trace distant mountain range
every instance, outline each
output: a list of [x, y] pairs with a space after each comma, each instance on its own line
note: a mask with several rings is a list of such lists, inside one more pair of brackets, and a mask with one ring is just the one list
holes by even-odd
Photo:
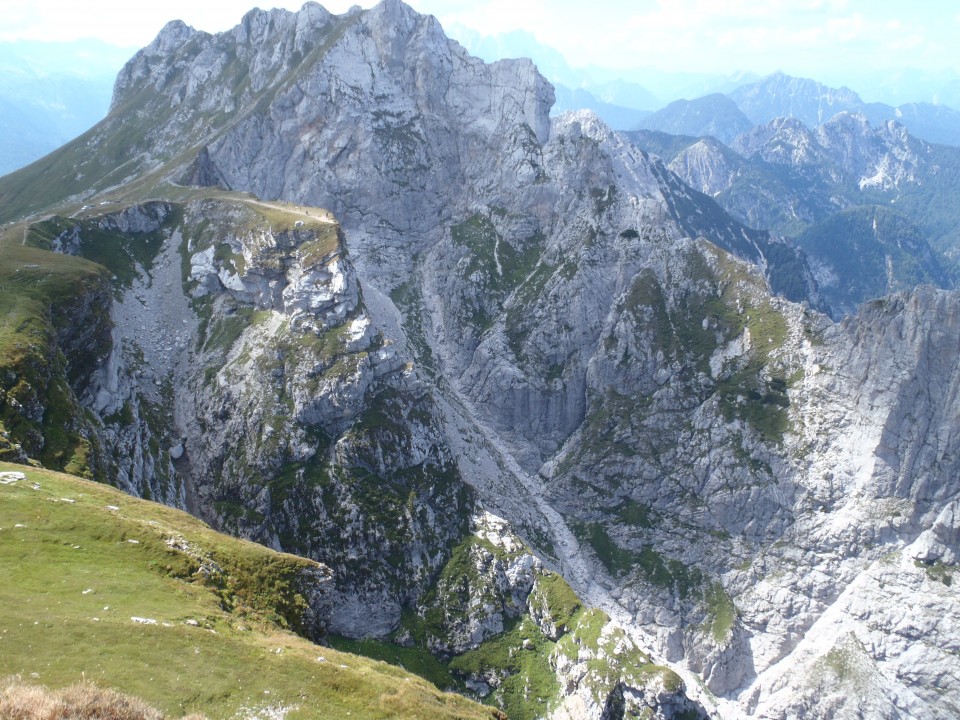
[[94, 39], [65, 43], [21, 41], [10, 43], [0, 43], [0, 175], [6, 174], [39, 158], [88, 129], [106, 115], [117, 71], [135, 50], [128, 48], [119, 48]]
[[677, 100], [648, 116], [638, 126], [643, 129], [657, 130], [675, 135], [712, 136], [728, 144], [737, 136], [751, 129], [754, 125], [730, 97], [719, 93], [715, 93], [693, 100]]
[[960, 253], [960, 205], [953, 199], [960, 174], [960, 148], [921, 141], [894, 120], [872, 125], [863, 114], [844, 111], [812, 129], [796, 118], [777, 118], [737, 136], [728, 147], [714, 137], [695, 137], [643, 130], [627, 134], [640, 148], [660, 156], [689, 186], [714, 198], [727, 212], [747, 225], [794, 238], [809, 255], [823, 293], [837, 316], [850, 312], [864, 300], [923, 282], [949, 288], [956, 284], [956, 261]]
[[792, 77], [782, 73], [775, 73], [756, 82], [744, 85], [728, 95], [752, 122], [758, 126], [779, 117], [793, 117], [812, 127], [821, 124], [841, 111], [860, 112], [875, 124], [894, 119], [908, 127], [914, 136], [931, 142], [960, 145], [960, 112], [947, 107], [926, 102], [914, 102], [895, 107], [882, 103], [865, 103], [855, 91], [846, 87], [832, 88], [814, 80]]
[[[951, 71], [935, 73], [909, 69], [862, 72], [852, 69], [846, 82], [857, 87], [861, 95], [847, 87], [834, 88], [816, 80], [795, 77], [779, 72], [763, 77], [750, 73], [723, 74], [666, 72], [645, 67], [629, 71], [593, 67], [572, 68], [559, 51], [541, 43], [529, 32], [517, 31], [488, 37], [461, 26], [452, 26], [450, 34], [474, 54], [489, 62], [504, 58], [530, 57], [550, 81], [565, 87], [558, 95], [557, 112], [569, 109], [591, 109], [616, 130], [631, 130], [641, 128], [700, 135], [711, 133], [678, 128], [676, 116], [681, 107], [692, 113], [692, 105], [669, 107], [679, 101], [701, 104], [716, 102], [716, 95], [728, 95], [754, 125], [765, 123], [777, 116], [796, 117], [808, 125], [817, 125], [841, 110], [862, 112], [874, 123], [895, 118], [907, 126], [916, 137], [937, 143], [960, 144], [960, 113], [952, 108], [960, 106], [960, 76]], [[637, 120], [628, 110], [652, 112], [670, 107], [670, 114]], [[568, 93], [572, 93], [579, 106], [568, 105]], [[729, 128], [721, 131], [732, 139]], [[872, 102], [864, 101], [863, 96], [877, 99]]]
[[590, 92], [582, 88], [573, 89], [559, 84], [555, 86], [556, 98], [552, 112], [555, 116], [571, 110], [590, 110], [594, 112], [613, 128], [620, 129], [642, 127], [644, 121], [651, 113], [647, 110], [642, 110], [613, 103], [602, 100]]
[[[691, 136], [711, 135], [726, 143], [755, 125], [764, 124], [777, 117], [794, 117], [813, 127], [842, 110], [862, 112], [873, 124], [894, 118], [908, 127], [914, 136], [935, 143], [960, 144], [960, 113], [952, 108], [960, 104], [960, 75], [906, 70], [895, 73], [858, 74], [854, 79], [867, 96], [884, 98], [889, 102], [868, 102], [848, 87], [832, 88], [817, 81], [776, 73], [762, 78], [752, 73], [723, 74], [666, 72], [647, 68], [625, 71], [599, 67], [573, 68], [559, 51], [541, 43], [529, 32], [517, 31], [486, 37], [466, 27], [454, 25], [448, 30], [471, 53], [489, 62], [505, 58], [530, 57], [556, 88], [555, 116], [569, 110], [591, 109], [614, 130], [646, 129]], [[134, 50], [92, 40], [64, 43], [20, 41], [0, 44], [0, 175], [25, 166], [91, 127], [107, 113], [115, 75]]]

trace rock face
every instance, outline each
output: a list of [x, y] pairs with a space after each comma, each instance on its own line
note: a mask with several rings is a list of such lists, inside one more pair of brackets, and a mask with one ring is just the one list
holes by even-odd
[[[478, 694], [528, 716], [615, 718], [631, 715], [950, 717], [960, 703], [956, 597], [958, 412], [960, 297], [924, 286], [869, 303], [841, 323], [831, 322], [802, 252], [738, 223], [665, 166], [586, 112], [549, 119], [552, 90], [528, 62], [481, 63], [445, 38], [436, 21], [391, 0], [337, 17], [310, 3], [299, 13], [251, 11], [235, 30], [211, 37], [174, 22], [119, 75], [113, 115], [92, 131], [101, 154], [127, 142], [125, 165], [94, 172], [96, 158], [71, 147], [94, 190], [139, 167], [171, 181], [161, 206], [133, 202], [157, 187], [128, 182], [130, 209], [56, 224], [49, 246], [90, 256], [118, 235], [132, 262], [115, 264], [111, 355], [71, 385], [90, 412], [112, 479], [129, 489], [183, 505], [234, 533], [321, 560], [333, 569], [329, 625], [341, 634], [375, 636], [432, 650]], [[802, 131], [784, 122], [742, 138], [741, 152], [812, 173], [852, 137], [866, 153], [879, 147], [860, 120], [844, 115], [809, 142], [773, 143], [771, 137]], [[830, 169], [843, 183], [862, 172], [842, 156]], [[143, 132], [117, 136], [126, 121]], [[314, 205], [332, 208], [342, 228]], [[897, 156], [907, 174], [915, 158]]]
[[[339, 602], [333, 603], [332, 629], [342, 632], [383, 634], [398, 622], [401, 605], [422, 593], [444, 554], [442, 550], [462, 533], [470, 498], [432, 420], [430, 398], [397, 345], [372, 326], [338, 225], [317, 209], [283, 211], [263, 205], [213, 202], [192, 203], [183, 208], [183, 223], [171, 238], [168, 252], [182, 252], [182, 261], [158, 259], [159, 268], [184, 268], [184, 277], [161, 284], [162, 289], [185, 283], [180, 303], [191, 341], [172, 359], [172, 438], [183, 438], [181, 458], [172, 457], [174, 476], [186, 482], [186, 502], [220, 526], [269, 545], [324, 560], [334, 567]], [[147, 298], [146, 307], [161, 305], [160, 298]]]
[[[35, 225], [27, 238], [62, 252], [112, 259], [113, 293], [102, 272], [93, 274], [100, 284], [56, 311], [50, 336], [52, 363], [37, 377], [18, 372], [4, 402], [18, 417], [9, 426], [25, 451], [52, 466], [87, 472], [137, 494], [189, 509], [222, 528], [277, 548], [324, 560], [336, 569], [322, 623], [339, 633], [384, 635], [398, 623], [401, 606], [419, 598], [447, 558], [447, 548], [464, 534], [473, 500], [441, 438], [428, 391], [399, 345], [372, 325], [338, 225], [325, 210], [225, 196], [182, 203], [153, 202], [77, 219], [58, 218]], [[68, 424], [57, 436], [45, 431], [49, 414]]]

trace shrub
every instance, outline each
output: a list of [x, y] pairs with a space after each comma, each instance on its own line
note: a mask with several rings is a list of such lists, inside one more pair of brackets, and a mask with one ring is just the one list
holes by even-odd
[[[126, 695], [85, 682], [60, 690], [51, 690], [41, 686], [25, 684], [18, 675], [0, 680], [0, 717], [4, 720], [164, 720], [164, 715], [138, 698]], [[202, 715], [190, 715], [181, 720], [206, 720]]]

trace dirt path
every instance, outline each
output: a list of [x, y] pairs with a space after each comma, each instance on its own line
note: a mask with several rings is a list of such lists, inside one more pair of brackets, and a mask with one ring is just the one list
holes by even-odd
[[321, 222], [331, 224], [337, 224], [337, 221], [329, 211], [321, 208], [307, 207], [296, 205], [289, 205], [285, 203], [275, 203], [251, 199], [243, 199], [242, 202], [251, 205], [255, 205], [269, 209], [281, 211], [291, 215], [302, 217], [317, 222]]

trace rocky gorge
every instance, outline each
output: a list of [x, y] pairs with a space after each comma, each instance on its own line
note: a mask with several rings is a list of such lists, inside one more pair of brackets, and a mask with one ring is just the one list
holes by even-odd
[[4, 354], [1, 450], [76, 471], [195, 513], [220, 529], [326, 563], [334, 578], [320, 632], [420, 648], [445, 662], [467, 691], [520, 717], [954, 717], [960, 705], [957, 596], [960, 297], [948, 291], [912, 286], [833, 321], [808, 256], [794, 244], [739, 223], [660, 160], [583, 111], [550, 119], [553, 90], [529, 61], [481, 62], [447, 39], [437, 21], [395, 0], [337, 16], [310, 2], [298, 13], [251, 10], [234, 30], [212, 36], [172, 22], [120, 72], [109, 118], [41, 162], [0, 181], [0, 214], [25, 255], [3, 280], [10, 289], [21, 271], [73, 278], [68, 303], [48, 295], [29, 307], [43, 335], [24, 343], [55, 362], [39, 377], [20, 353]]

